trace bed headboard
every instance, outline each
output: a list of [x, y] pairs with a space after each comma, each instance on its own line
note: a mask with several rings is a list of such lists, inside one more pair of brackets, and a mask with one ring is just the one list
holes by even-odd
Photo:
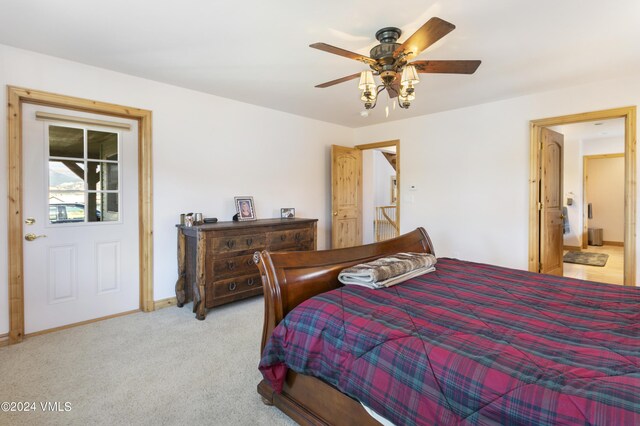
[[291, 252], [274, 252], [264, 251], [255, 253], [254, 259], [260, 271], [263, 284], [265, 305], [264, 322], [261, 350], [277, 324], [295, 307], [308, 298], [341, 286], [337, 278], [340, 271], [345, 268], [399, 252], [423, 252], [435, 254], [432, 243], [426, 231], [422, 227], [396, 238], [372, 244], [348, 248], [319, 251]]

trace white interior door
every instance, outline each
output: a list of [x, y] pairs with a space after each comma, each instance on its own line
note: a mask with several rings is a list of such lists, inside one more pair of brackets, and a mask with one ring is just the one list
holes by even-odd
[[[137, 153], [138, 130], [136, 121], [26, 104], [23, 107], [23, 210], [25, 222], [24, 269], [25, 330], [27, 334], [132, 310], [139, 309], [138, 214]], [[131, 130], [105, 125], [81, 124], [66, 120], [36, 119], [36, 111], [129, 124]]]

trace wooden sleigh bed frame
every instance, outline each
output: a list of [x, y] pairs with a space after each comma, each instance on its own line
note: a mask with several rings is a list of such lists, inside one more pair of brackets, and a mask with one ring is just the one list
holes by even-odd
[[[255, 254], [254, 259], [260, 271], [263, 283], [265, 304], [264, 323], [261, 346], [261, 352], [277, 324], [294, 308], [302, 302], [318, 294], [323, 293], [341, 286], [337, 278], [340, 271], [345, 268], [399, 252], [419, 252], [435, 254], [430, 238], [422, 227], [396, 238], [377, 243], [350, 248], [310, 252], [282, 252], [272, 253], [265, 251]], [[377, 421], [369, 415], [358, 401], [344, 394], [334, 387], [316, 378], [288, 370], [282, 394], [277, 394], [263, 379], [258, 386], [258, 391], [266, 405], [274, 405], [298, 423], [304, 425], [380, 425]]]

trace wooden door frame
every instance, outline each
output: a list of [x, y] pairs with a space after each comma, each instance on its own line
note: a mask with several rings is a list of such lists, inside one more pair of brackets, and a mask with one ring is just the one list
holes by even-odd
[[588, 248], [588, 244], [587, 207], [587, 180], [588, 160], [596, 159], [613, 158], [618, 158], [626, 156], [624, 153], [613, 153], [611, 154], [589, 155], [583, 155], [583, 169], [582, 180], [583, 184], [582, 199], [583, 212], [582, 210], [583, 227], [581, 241], [581, 248], [585, 249]]
[[[365, 150], [395, 146], [396, 152], [396, 167], [397, 191], [396, 212], [396, 216], [398, 227], [400, 230], [401, 221], [400, 223], [401, 187], [400, 160], [400, 142], [399, 138], [394, 140], [391, 140], [373, 143], [356, 145], [354, 148], [364, 151]], [[361, 222], [361, 228], [363, 225]]]
[[559, 125], [618, 118], [625, 118], [625, 211], [624, 284], [628, 286], [635, 286], [636, 278], [636, 130], [636, 106], [624, 107], [534, 120], [530, 121], [530, 181], [529, 226], [529, 271], [539, 272], [539, 225], [538, 202], [540, 194], [540, 153], [538, 147], [538, 140], [541, 128]]
[[24, 284], [23, 231], [22, 190], [23, 186], [22, 153], [22, 104], [27, 103], [55, 107], [130, 119], [138, 121], [138, 194], [139, 216], [138, 220], [140, 301], [140, 310], [147, 312], [154, 310], [153, 291], [153, 253], [152, 222], [153, 216], [152, 205], [152, 115], [151, 111], [51, 93], [12, 86], [7, 86], [8, 114], [8, 258], [9, 314], [10, 323], [9, 344], [22, 342], [24, 335]]

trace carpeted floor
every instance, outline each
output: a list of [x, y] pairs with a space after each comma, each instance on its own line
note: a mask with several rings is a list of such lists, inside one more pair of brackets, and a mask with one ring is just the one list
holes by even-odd
[[[262, 326], [263, 298], [253, 298], [211, 310], [205, 321], [196, 321], [191, 311], [191, 304], [182, 308], [170, 307], [146, 314], [138, 313], [27, 339], [21, 344], [0, 348], [0, 401], [35, 402], [36, 410], [32, 412], [0, 412], [0, 425], [180, 425], [191, 424], [214, 425], [291, 425], [296, 424], [275, 408], [264, 405], [255, 390], [261, 376], [257, 369]], [[43, 411], [40, 403], [59, 403], [60, 412]]]

